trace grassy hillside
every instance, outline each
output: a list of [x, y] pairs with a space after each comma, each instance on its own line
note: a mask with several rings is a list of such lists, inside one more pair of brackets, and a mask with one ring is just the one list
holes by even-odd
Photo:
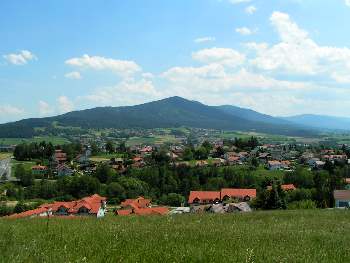
[[101, 220], [91, 218], [71, 219], [51, 219], [47, 228], [47, 219], [0, 220], [0, 262], [7, 262], [186, 262], [350, 262], [350, 251], [348, 247], [350, 236], [349, 211], [322, 210], [311, 210], [309, 211], [285, 211], [259, 212], [248, 214], [208, 215], [182, 215], [170, 217], [115, 217], [110, 216]]

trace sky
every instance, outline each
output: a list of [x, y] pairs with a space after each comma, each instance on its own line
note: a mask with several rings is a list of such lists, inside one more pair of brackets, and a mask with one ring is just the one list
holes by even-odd
[[53, 116], [71, 111], [101, 106], [116, 106], [133, 105], [173, 96], [179, 96], [211, 105], [229, 104], [252, 109], [275, 116], [286, 116], [307, 113], [349, 117], [350, 110], [350, 0], [143, 0], [114, 1], [72, 0], [49, 1], [45, 0], [0, 0], [0, 123], [18, 120], [23, 118]]

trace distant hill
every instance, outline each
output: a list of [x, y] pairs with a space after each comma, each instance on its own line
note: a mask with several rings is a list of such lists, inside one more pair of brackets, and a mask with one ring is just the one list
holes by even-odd
[[305, 115], [300, 115], [288, 117], [283, 117], [284, 120], [297, 124], [311, 127], [324, 130], [350, 130], [350, 118], [346, 118], [329, 116], [318, 115], [308, 114], [303, 114]]
[[51, 127], [54, 122], [62, 126], [69, 126], [85, 128], [163, 128], [184, 126], [202, 128], [228, 130], [253, 131], [274, 134], [301, 136], [307, 136], [315, 134], [315, 131], [306, 128], [302, 128], [285, 120], [279, 120], [273, 117], [244, 109], [236, 108], [236, 112], [241, 112], [233, 114], [234, 107], [226, 106], [218, 107], [205, 105], [196, 101], [192, 101], [179, 97], [171, 97], [169, 98], [134, 106], [118, 107], [101, 107], [90, 109], [70, 112], [59, 116], [44, 118], [37, 118], [27, 119], [16, 122], [0, 125], [0, 137], [29, 137], [35, 135], [35, 128], [42, 127]]
[[258, 122], [262, 122], [271, 124], [282, 125], [291, 125], [291, 126], [295, 125], [295, 124], [287, 120], [281, 118], [275, 117], [257, 112], [253, 110], [230, 105], [224, 105], [222, 106], [217, 106], [217, 108], [225, 112], [235, 116], [238, 116], [247, 120]]

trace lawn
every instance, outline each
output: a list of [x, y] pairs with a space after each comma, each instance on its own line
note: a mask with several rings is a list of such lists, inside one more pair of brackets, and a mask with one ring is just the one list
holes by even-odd
[[47, 218], [14, 220], [0, 219], [0, 262], [7, 262], [319, 262], [350, 262], [350, 250], [348, 246], [350, 239], [350, 211], [320, 210], [310, 210], [308, 211], [288, 211], [256, 212], [248, 214], [204, 215], [191, 215], [136, 217], [123, 217], [109, 216], [100, 220], [93, 218], [59, 219], [51, 219], [47, 228]]

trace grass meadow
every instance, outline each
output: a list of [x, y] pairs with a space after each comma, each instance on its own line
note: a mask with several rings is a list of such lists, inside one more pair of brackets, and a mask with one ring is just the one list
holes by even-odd
[[108, 216], [102, 219], [88, 218], [64, 219], [52, 218], [47, 226], [47, 218], [18, 220], [0, 219], [0, 262], [7, 262], [319, 262], [350, 262], [350, 250], [348, 245], [350, 241], [350, 211], [320, 210], [304, 211], [285, 211], [257, 212], [246, 214], [233, 214], [219, 215], [215, 214], [166, 216], [126, 217]]

